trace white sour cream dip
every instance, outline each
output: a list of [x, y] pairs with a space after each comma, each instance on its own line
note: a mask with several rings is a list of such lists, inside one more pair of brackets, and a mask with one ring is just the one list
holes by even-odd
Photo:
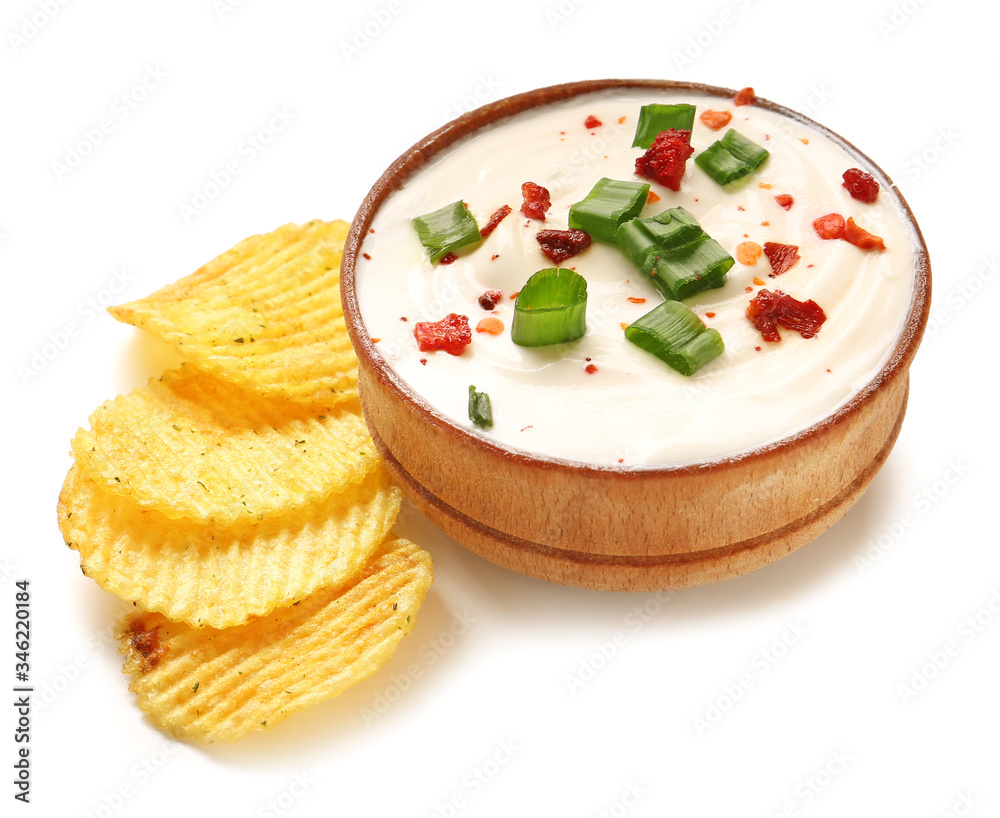
[[[601, 465], [637, 467], [685, 464], [741, 453], [798, 432], [836, 411], [877, 375], [900, 336], [912, 298], [917, 234], [901, 203], [875, 168], [865, 166], [835, 141], [803, 123], [756, 106], [733, 107], [731, 100], [688, 92], [599, 92], [518, 115], [446, 148], [381, 205], [359, 251], [355, 274], [359, 310], [376, 348], [405, 383], [441, 415], [494, 443], [535, 455]], [[787, 272], [773, 279], [766, 255], [752, 265], [734, 264], [723, 287], [703, 292], [683, 302], [724, 337], [726, 352], [688, 378], [626, 340], [622, 329], [664, 300], [616, 246], [597, 242], [566, 262], [588, 281], [587, 332], [578, 342], [529, 349], [511, 343], [512, 296], [535, 271], [555, 265], [542, 254], [535, 235], [542, 229], [566, 229], [569, 207], [584, 198], [600, 177], [648, 182], [660, 200], [645, 204], [641, 218], [681, 205], [735, 258], [737, 245], [746, 241], [797, 245], [801, 259]], [[679, 193], [635, 174], [635, 160], [644, 150], [631, 146], [640, 109], [643, 104], [680, 102], [697, 105], [691, 140], [696, 156], [726, 132], [707, 129], [697, 116], [706, 110], [730, 110], [730, 126], [771, 152], [760, 169], [745, 179], [722, 188], [689, 158]], [[513, 210], [487, 239], [457, 252], [457, 262], [432, 266], [411, 220], [457, 200], [465, 201], [480, 227], [505, 203]], [[781, 342], [766, 343], [744, 313], [760, 284], [802, 300], [815, 299], [828, 318], [811, 340], [780, 327]], [[419, 350], [412, 328], [419, 321], [438, 321], [450, 313], [466, 314], [473, 330], [471, 343], [460, 356]], [[820, 240], [811, 224], [817, 217], [836, 212], [884, 239], [886, 252], [865, 251], [842, 240]], [[882, 187], [873, 205], [857, 201], [842, 186], [842, 173], [853, 166], [872, 173]], [[528, 180], [549, 189], [552, 202], [544, 224], [521, 215], [521, 185]], [[468, 386], [490, 394], [495, 426], [484, 432], [468, 418]], [[499, 336], [474, 331], [480, 320], [491, 315], [503, 321]], [[495, 288], [504, 294], [493, 312], [479, 306], [478, 296]], [[794, 198], [787, 211], [774, 200], [782, 193]], [[586, 129], [587, 116], [595, 116], [603, 125]]]

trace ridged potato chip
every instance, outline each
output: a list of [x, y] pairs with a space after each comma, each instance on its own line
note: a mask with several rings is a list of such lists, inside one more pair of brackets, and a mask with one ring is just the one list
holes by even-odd
[[203, 525], [184, 520], [171, 520], [155, 510], [145, 511], [131, 501], [106, 492], [73, 465], [68, 474], [58, 503], [59, 525], [68, 546], [80, 552], [82, 570], [106, 590], [147, 610], [196, 627], [226, 628], [307, 597], [318, 588], [341, 583], [359, 572], [386, 536], [400, 510], [401, 494], [383, 466], [376, 469], [361, 483], [332, 494], [315, 505], [254, 524], [231, 526]]
[[251, 731], [271, 729], [291, 715], [346, 690], [384, 665], [413, 626], [417, 612], [433, 579], [430, 555], [406, 540], [386, 542], [360, 576], [344, 585], [321, 590], [294, 606], [280, 609], [245, 625], [219, 630], [210, 628], [194, 629], [155, 613], [135, 612], [116, 622], [116, 635], [125, 658], [123, 671], [131, 676], [130, 689], [138, 695], [139, 705], [165, 731], [179, 738], [203, 742], [234, 741]]
[[303, 225], [289, 224], [267, 234], [249, 237], [192, 274], [142, 299], [108, 309], [117, 320], [148, 330], [175, 346], [184, 358], [206, 372], [265, 395], [328, 405], [357, 396], [357, 363], [347, 333], [339, 292], [339, 272], [342, 249], [349, 227], [344, 221], [325, 222], [316, 220]]
[[80, 429], [72, 441], [73, 453], [86, 474], [111, 493], [129, 498], [142, 507], [156, 509], [172, 519], [183, 517], [223, 525], [262, 519], [324, 499], [329, 494], [361, 481], [380, 461], [356, 403], [332, 409], [274, 401], [226, 383], [186, 365], [102, 405], [90, 417], [91, 430]]

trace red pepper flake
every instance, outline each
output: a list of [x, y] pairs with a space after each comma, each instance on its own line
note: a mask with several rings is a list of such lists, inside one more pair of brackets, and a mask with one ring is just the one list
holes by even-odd
[[487, 317], [479, 321], [476, 327], [477, 333], [486, 333], [492, 335], [500, 335], [505, 327], [502, 321], [493, 317]]
[[862, 249], [884, 251], [886, 248], [882, 238], [867, 231], [862, 228], [855, 223], [852, 217], [848, 217], [843, 236], [842, 238], [852, 244]]
[[808, 145], [809, 143], [809, 139], [807, 138], [800, 137], [799, 139], [804, 145]]
[[515, 291], [517, 292], [511, 293], [508, 298], [512, 300], [516, 299], [519, 294], [519, 291]]
[[549, 190], [530, 181], [522, 184], [521, 188], [523, 199], [521, 213], [530, 218], [541, 221], [545, 221], [545, 214], [551, 205], [551, 200]]
[[755, 346], [755, 351], [759, 352], [763, 350], [762, 349], [760, 346]]
[[448, 265], [453, 263], [457, 261], [458, 257], [455, 253], [450, 251], [440, 258], [438, 262], [439, 265]]
[[757, 185], [761, 189], [770, 190], [773, 188], [773, 184], [761, 182]]
[[464, 350], [471, 342], [471, 330], [467, 316], [451, 313], [443, 319], [437, 322], [418, 322], [414, 328], [414, 334], [420, 350], [425, 352], [442, 350], [456, 356], [461, 355]]
[[426, 358], [422, 358], [418, 360], [421, 364], [422, 365], [426, 366], [427, 362], [427, 360]]
[[825, 313], [813, 299], [803, 302], [778, 290], [774, 292], [762, 288], [751, 301], [746, 312], [747, 317], [761, 333], [764, 340], [770, 342], [779, 342], [781, 338], [778, 325], [797, 332], [804, 338], [810, 338], [815, 336], [826, 319]]
[[763, 251], [771, 264], [773, 270], [769, 277], [774, 277], [784, 273], [793, 266], [800, 258], [797, 246], [770, 242], [766, 242], [763, 247]]
[[753, 282], [755, 285], [760, 286], [764, 286], [765, 282], [761, 279], [757, 277], [754, 277]]
[[624, 458], [620, 458], [622, 457], [618, 458], [618, 462], [621, 464], [622, 463], [624, 463]]
[[770, 222], [767, 220], [763, 221], [761, 223], [762, 226], [770, 226]]
[[745, 292], [748, 293], [752, 293], [753, 291], [753, 287], [749, 286], [748, 285], [745, 289]]
[[375, 233], [375, 229], [373, 228], [369, 228], [369, 233], [373, 234]]
[[372, 337], [371, 339], [373, 343], [377, 344], [378, 343], [382, 340], [380, 337]]
[[745, 87], [737, 93], [734, 99], [734, 105], [739, 106], [755, 104], [756, 99], [756, 95], [753, 87]]
[[635, 161], [635, 174], [654, 180], [675, 191], [679, 191], [687, 160], [694, 152], [690, 144], [691, 132], [686, 129], [669, 129], [659, 133], [649, 149]]
[[588, 374], [593, 374], [598, 371], [598, 367], [592, 363], [585, 366], [585, 372]]
[[402, 322], [406, 322], [408, 321], [408, 317], [406, 316], [401, 316], [399, 320]]
[[705, 315], [708, 318], [712, 318], [716, 317], [716, 313], [714, 312], [706, 312]]
[[491, 260], [495, 261], [496, 259], [500, 257], [500, 254], [494, 254], [491, 256]]
[[529, 429], [533, 428], [533, 425], [528, 425], [526, 426], [521, 428], [520, 431], [523, 432]]
[[486, 290], [486, 291], [478, 297], [478, 304], [485, 310], [492, 310], [502, 298], [502, 291], [495, 289]]
[[879, 185], [872, 175], [857, 168], [851, 168], [843, 173], [843, 186], [854, 199], [867, 203], [875, 202], [879, 192]]
[[362, 253], [362, 255], [366, 260], [370, 260], [371, 258], [371, 256], [366, 252]]
[[651, 188], [647, 196], [647, 204], [653, 204], [660, 201], [661, 197], [654, 191]]
[[619, 117], [618, 122], [618, 124], [624, 124], [627, 118], [627, 117], [623, 115], [624, 116]]
[[487, 222], [480, 231], [481, 237], [484, 239], [490, 235], [504, 218], [512, 212], [512, 208], [508, 205], [504, 204], [493, 213]]
[[826, 240], [843, 238], [846, 225], [844, 218], [839, 213], [832, 213], [818, 218], [813, 221], [812, 225], [819, 238]]
[[583, 230], [569, 229], [571, 230], [543, 230], [538, 232], [536, 238], [544, 255], [556, 264], [560, 264], [567, 259], [576, 255], [591, 245], [591, 236]]
[[592, 129], [600, 127], [603, 125], [602, 121], [593, 115], [589, 115], [586, 119], [584, 123], [585, 128]]
[[644, 304], [647, 300], [643, 297], [628, 297], [627, 299], [630, 303], [637, 304]]
[[792, 196], [787, 194], [780, 194], [773, 197], [775, 201], [782, 209], [788, 210], [792, 207], [794, 200]]
[[628, 327], [628, 324], [624, 322], [622, 322], [621, 321], [620, 326], [623, 331]]
[[718, 130], [724, 127], [730, 123], [732, 119], [732, 114], [728, 111], [722, 111], [706, 110], [699, 117], [702, 123], [711, 130]]

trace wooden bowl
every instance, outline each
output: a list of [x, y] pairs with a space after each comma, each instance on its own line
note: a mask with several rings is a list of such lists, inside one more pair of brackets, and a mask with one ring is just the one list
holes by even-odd
[[[888, 361], [848, 403], [814, 425], [777, 442], [738, 455], [678, 466], [639, 468], [599, 466], [528, 454], [495, 444], [446, 419], [403, 382], [372, 343], [361, 316], [355, 286], [355, 265], [377, 210], [402, 183], [453, 142], [523, 111], [600, 90], [687, 90], [731, 100], [736, 91], [696, 84], [643, 80], [603, 80], [548, 87], [498, 101], [463, 116], [432, 133], [394, 162], [372, 188], [353, 221], [342, 259], [341, 289], [348, 329], [359, 359], [360, 400], [374, 441], [411, 502], [448, 536], [489, 560], [523, 574], [568, 585], [599, 589], [644, 591], [694, 586], [737, 576], [777, 560], [814, 539], [848, 511], [864, 491], [889, 454], [899, 432], [907, 403], [909, 367], [926, 325], [932, 280], [926, 247], [905, 201], [894, 186], [889, 190], [914, 228], [916, 239], [913, 294], [905, 324]], [[810, 119], [760, 98], [756, 104], [801, 122], [835, 139], [864, 166], [878, 167], [858, 150]]]

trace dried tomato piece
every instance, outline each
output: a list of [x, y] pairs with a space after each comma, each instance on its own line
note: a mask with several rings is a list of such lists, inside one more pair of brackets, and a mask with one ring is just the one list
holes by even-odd
[[584, 122], [585, 128], [589, 129], [593, 129], [602, 126], [602, 121], [593, 115], [589, 115]]
[[468, 316], [451, 313], [438, 322], [417, 322], [414, 327], [414, 334], [420, 350], [425, 352], [441, 350], [456, 356], [460, 355], [472, 339]]
[[852, 244], [862, 249], [884, 251], [886, 248], [882, 238], [867, 231], [857, 225], [851, 216], [847, 221], [842, 238]]
[[547, 189], [532, 182], [524, 182], [521, 187], [523, 199], [521, 212], [529, 218], [545, 222], [545, 214], [551, 205], [550, 193]]
[[780, 194], [773, 197], [775, 201], [781, 208], [788, 210], [794, 205], [794, 200], [792, 196], [787, 194]]
[[712, 130], [719, 130], [729, 124], [732, 119], [732, 114], [728, 111], [721, 111], [707, 110], [702, 112], [699, 118], [704, 125]]
[[846, 225], [844, 218], [839, 213], [833, 213], [820, 217], [813, 221], [813, 227], [819, 238], [826, 240], [843, 238]]
[[503, 219], [512, 212], [512, 208], [508, 205], [504, 204], [493, 213], [485, 225], [481, 228], [480, 232], [481, 238], [486, 238], [492, 233]]
[[502, 291], [495, 289], [491, 289], [485, 291], [478, 299], [479, 305], [485, 310], [490, 310], [494, 309], [496, 305], [502, 298]]
[[770, 242], [766, 242], [763, 247], [763, 252], [767, 257], [771, 264], [772, 270], [771, 277], [777, 276], [783, 274], [795, 264], [800, 258], [797, 246]]
[[560, 264], [567, 259], [576, 255], [591, 244], [591, 236], [584, 231], [575, 229], [565, 230], [557, 230], [551, 229], [539, 231], [536, 238], [544, 255], [556, 264]]
[[754, 104], [756, 100], [756, 95], [753, 87], [745, 87], [737, 93], [734, 99], [734, 105], [738, 106]]
[[766, 289], [761, 289], [750, 302], [746, 311], [746, 316], [761, 333], [764, 340], [770, 342], [778, 342], [782, 339], [777, 328], [774, 314], [779, 296]]
[[811, 299], [803, 302], [778, 290], [773, 292], [762, 288], [751, 301], [746, 312], [747, 317], [761, 333], [763, 340], [770, 342], [777, 342], [781, 340], [778, 325], [797, 332], [804, 338], [810, 338], [815, 336], [826, 319], [826, 315], [816, 302]]
[[783, 327], [798, 332], [804, 338], [811, 338], [815, 336], [826, 319], [825, 313], [814, 300], [800, 301], [791, 296], [778, 291], [779, 296], [776, 311], [776, 321]]
[[867, 203], [875, 202], [879, 192], [879, 184], [870, 174], [857, 168], [851, 168], [843, 173], [843, 186], [854, 199]]
[[635, 166], [636, 174], [652, 179], [675, 191], [679, 191], [681, 179], [684, 173], [687, 159], [694, 153], [690, 143], [691, 131], [686, 129], [669, 129], [659, 133], [650, 147], [642, 156], [636, 159]]

